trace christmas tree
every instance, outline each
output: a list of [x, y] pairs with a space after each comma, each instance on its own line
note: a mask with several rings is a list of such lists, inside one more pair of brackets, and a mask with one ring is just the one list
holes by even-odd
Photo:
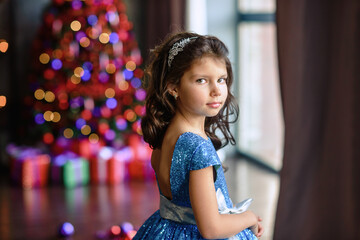
[[120, 0], [53, 0], [43, 14], [43, 24], [34, 43], [33, 50], [32, 72], [30, 76], [31, 97], [26, 100], [33, 110], [34, 127], [30, 127], [32, 134], [36, 134], [45, 144], [53, 144], [60, 140], [73, 141], [85, 139], [93, 143], [101, 142], [107, 145], [120, 146], [126, 143], [128, 135], [141, 135], [140, 118], [144, 113], [145, 109], [143, 103], [145, 92], [141, 87], [141, 79], [144, 73], [140, 67], [142, 60], [140, 52], [132, 30], [132, 23], [128, 20], [124, 3]]

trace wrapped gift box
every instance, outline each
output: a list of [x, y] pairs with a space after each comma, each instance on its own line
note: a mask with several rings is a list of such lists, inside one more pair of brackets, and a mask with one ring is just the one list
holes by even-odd
[[129, 136], [129, 140], [128, 144], [134, 153], [134, 157], [127, 164], [128, 174], [129, 180], [155, 180], [155, 175], [153, 168], [152, 170], [151, 161], [151, 157], [152, 151], [148, 144], [144, 142], [140, 136], [136, 135]]
[[51, 174], [52, 182], [57, 183], [62, 183], [66, 188], [71, 188], [88, 184], [90, 179], [89, 175], [89, 161], [82, 157], [80, 157], [74, 153], [70, 152], [66, 152], [66, 153], [59, 155], [55, 157], [52, 163], [51, 170]]
[[104, 146], [104, 142], [103, 141], [91, 142], [87, 138], [81, 139], [67, 139], [63, 137], [59, 137], [51, 147], [51, 151], [52, 153], [57, 155], [62, 154], [62, 153], [71, 151], [87, 159], [89, 159], [92, 157], [97, 156], [98, 153], [100, 149]]
[[115, 150], [114, 148], [108, 147], [103, 147], [99, 152], [98, 156], [96, 158], [92, 158], [90, 167], [91, 177], [91, 183], [106, 183], [111, 185], [119, 183], [123, 181], [125, 177], [126, 166], [126, 162], [129, 161], [133, 154], [132, 150], [128, 147], [125, 147], [119, 150]]
[[21, 185], [25, 188], [43, 187], [47, 185], [49, 176], [50, 158], [49, 154], [43, 154], [39, 149], [28, 147], [17, 147], [14, 145], [12, 145], [7, 148], [11, 161], [11, 177], [14, 182]]

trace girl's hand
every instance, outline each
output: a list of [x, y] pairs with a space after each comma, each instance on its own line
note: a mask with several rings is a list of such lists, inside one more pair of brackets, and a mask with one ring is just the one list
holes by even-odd
[[258, 221], [257, 224], [256, 224], [250, 228], [253, 233], [254, 233], [257, 238], [259, 238], [263, 235], [264, 229], [261, 223], [262, 219], [261, 217], [258, 217]]

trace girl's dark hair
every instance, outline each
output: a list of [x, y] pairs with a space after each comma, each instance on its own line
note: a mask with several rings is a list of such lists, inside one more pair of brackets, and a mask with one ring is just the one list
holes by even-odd
[[[214, 36], [204, 36], [188, 32], [182, 32], [168, 36], [164, 42], [151, 51], [149, 64], [145, 70], [144, 85], [147, 92], [146, 103], [146, 114], [142, 119], [141, 124], [144, 140], [154, 149], [161, 148], [164, 135], [170, 122], [175, 114], [176, 106], [176, 100], [169, 93], [167, 87], [169, 83], [178, 86], [183, 75], [191, 66], [194, 61], [204, 56], [211, 56], [225, 60], [227, 72], [227, 79], [228, 95], [223, 107], [217, 115], [213, 117], [206, 117], [205, 124], [205, 131], [213, 143], [216, 149], [218, 149], [230, 143], [235, 145], [235, 140], [230, 130], [229, 124], [234, 122], [238, 119], [239, 108], [230, 90], [233, 82], [233, 76], [232, 67], [228, 57], [228, 50], [224, 43]], [[168, 54], [173, 44], [179, 42], [183, 39], [192, 37], [197, 37], [189, 42], [173, 59], [169, 68], [168, 64]], [[224, 137], [223, 143], [215, 133], [218, 129], [221, 131]]]

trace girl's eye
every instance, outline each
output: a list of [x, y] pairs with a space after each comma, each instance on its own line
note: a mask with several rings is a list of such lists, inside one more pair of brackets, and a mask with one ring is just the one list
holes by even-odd
[[221, 83], [226, 83], [227, 81], [227, 79], [225, 78], [222, 78], [218, 79], [218, 82]]
[[204, 79], [197, 79], [196, 82], [199, 83], [205, 83], [207, 81]]

